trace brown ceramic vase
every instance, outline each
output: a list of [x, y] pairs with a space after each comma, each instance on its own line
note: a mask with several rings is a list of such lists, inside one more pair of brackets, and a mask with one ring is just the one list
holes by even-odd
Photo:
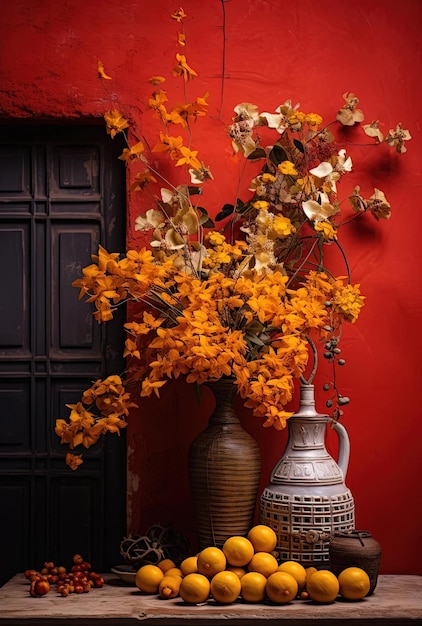
[[216, 398], [216, 406], [207, 427], [196, 439], [189, 449], [188, 466], [190, 487], [196, 521], [199, 549], [211, 546], [221, 547], [228, 537], [234, 535], [246, 535], [253, 524], [261, 470], [261, 459], [259, 447], [253, 437], [243, 429], [232, 405], [236, 388], [231, 379], [222, 379], [209, 385]]

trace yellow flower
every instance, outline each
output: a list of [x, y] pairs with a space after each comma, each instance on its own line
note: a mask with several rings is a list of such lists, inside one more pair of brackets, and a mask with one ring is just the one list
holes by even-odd
[[291, 161], [286, 160], [278, 164], [278, 169], [282, 174], [292, 176], [298, 175], [298, 171], [294, 165]]
[[165, 91], [160, 89], [156, 91], [152, 94], [152, 97], [148, 99], [148, 104], [151, 109], [158, 111], [161, 111], [164, 115], [166, 111], [164, 104], [168, 99]]
[[136, 343], [136, 342], [129, 338], [127, 338], [125, 342], [125, 349], [123, 353], [123, 357], [125, 358], [129, 356], [140, 359], [141, 357], [138, 347]]
[[76, 403], [78, 404], [67, 404], [66, 406], [72, 410], [69, 417], [71, 423], [79, 429], [89, 428], [94, 422], [94, 418], [92, 412], [87, 411], [81, 402]]
[[298, 110], [296, 110], [293, 112], [288, 114], [287, 117], [290, 127], [294, 129], [295, 130], [299, 130], [306, 119], [306, 114]]
[[142, 323], [134, 322], [129, 322], [124, 324], [124, 327], [136, 335], [142, 335], [146, 334], [162, 325], [164, 320], [163, 318], [157, 318], [153, 315], [147, 311], [143, 311], [142, 315], [143, 321]]
[[198, 75], [196, 71], [191, 68], [188, 64], [185, 56], [177, 53], [176, 56], [177, 64], [173, 70], [173, 76], [182, 76], [185, 81], [189, 81]]
[[97, 65], [98, 77], [103, 79], [110, 80], [111, 80], [111, 77], [106, 74], [103, 63], [99, 60], [98, 59]]
[[56, 435], [60, 437], [60, 443], [67, 444], [72, 448], [74, 446], [72, 445], [74, 434], [74, 429], [65, 420], [61, 419], [56, 419], [55, 431]]
[[275, 176], [269, 173], [263, 173], [260, 177], [261, 180], [263, 184], [275, 182], [277, 180]]
[[308, 125], [314, 130], [315, 130], [322, 124], [323, 118], [318, 114], [314, 113], [310, 113], [305, 115], [305, 120]]
[[180, 23], [181, 21], [182, 23], [183, 19], [187, 17], [187, 15], [184, 11], [182, 7], [179, 8], [179, 9], [174, 12], [171, 16], [172, 19]]
[[209, 95], [208, 91], [202, 97], [200, 96], [196, 98], [195, 102], [191, 105], [190, 106], [191, 108], [202, 112], [205, 112], [208, 106], [208, 104], [207, 100], [209, 96]]
[[197, 169], [201, 167], [201, 162], [197, 158], [198, 151], [192, 151], [188, 148], [184, 146], [180, 147], [180, 151], [183, 156], [176, 161], [176, 166], [186, 165], [193, 168]]
[[222, 245], [225, 241], [225, 239], [224, 235], [216, 231], [212, 231], [212, 232], [207, 233], [206, 238], [207, 242], [214, 246]]
[[157, 184], [157, 180], [148, 170], [142, 171], [144, 172], [139, 172], [135, 175], [133, 183], [129, 186], [131, 191], [143, 190], [147, 184], [152, 182]]
[[337, 312], [347, 321], [354, 323], [358, 318], [360, 311], [364, 304], [365, 297], [360, 294], [360, 285], [354, 285], [348, 284], [343, 286], [341, 282], [337, 280], [333, 296], [333, 309]]
[[149, 102], [149, 108], [151, 108], [154, 112], [153, 116], [159, 119], [165, 126], [167, 123], [167, 119], [168, 113], [166, 107], [161, 98], [157, 99], [154, 97], [149, 99], [148, 104]]
[[102, 418], [97, 421], [97, 425], [101, 430], [104, 435], [107, 432], [115, 433], [120, 435], [120, 429], [127, 427], [127, 422], [123, 421], [116, 415], [111, 415], [111, 414], [106, 417]]
[[258, 200], [253, 203], [253, 208], [254, 208], [260, 211], [262, 210], [263, 211], [267, 210], [269, 207], [269, 203], [266, 201]]
[[273, 426], [277, 430], [283, 430], [286, 426], [286, 422], [293, 414], [293, 412], [288, 412], [275, 406], [270, 406], [267, 414], [267, 418], [263, 424], [264, 427], [269, 427]]
[[65, 462], [72, 470], [76, 470], [83, 462], [82, 458], [82, 454], [80, 455], [76, 455], [71, 453], [67, 453], [65, 457]]
[[127, 161], [135, 159], [138, 159], [140, 154], [144, 151], [145, 148], [142, 142], [138, 142], [129, 148], [127, 148], [123, 149], [123, 153], [118, 157], [120, 160]]
[[296, 232], [296, 229], [288, 217], [280, 216], [278, 215], [273, 219], [272, 228], [274, 232], [277, 237], [286, 237]]
[[153, 75], [155, 76], [150, 77], [147, 82], [154, 85], [158, 85], [163, 83], [166, 82], [166, 78], [162, 76], [158, 75]]
[[322, 233], [323, 237], [326, 241], [331, 241], [337, 238], [336, 231], [332, 225], [329, 221], [323, 220], [325, 221], [319, 221], [314, 224], [314, 228], [316, 232]]
[[306, 287], [312, 294], [318, 298], [318, 294], [322, 300], [330, 299], [332, 291], [333, 285], [333, 279], [328, 277], [328, 274], [325, 272], [319, 272], [311, 270], [306, 277]]
[[104, 114], [104, 117], [106, 124], [107, 135], [109, 133], [112, 139], [119, 133], [129, 126], [128, 122], [119, 111], [115, 110], [111, 110]]
[[170, 136], [164, 133], [160, 132], [160, 142], [155, 145], [152, 149], [152, 152], [168, 152], [172, 159], [176, 159], [178, 152], [182, 150], [183, 144], [183, 139], [181, 136], [173, 137], [175, 136]]

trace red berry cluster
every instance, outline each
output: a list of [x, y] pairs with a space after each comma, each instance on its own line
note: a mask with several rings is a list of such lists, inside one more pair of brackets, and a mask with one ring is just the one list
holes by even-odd
[[101, 588], [104, 584], [104, 580], [102, 576], [91, 569], [91, 564], [85, 561], [81, 555], [75, 554], [72, 560], [72, 565], [69, 573], [65, 566], [57, 566], [52, 562], [45, 562], [43, 567], [40, 571], [34, 570], [25, 570], [25, 576], [30, 582], [30, 596], [39, 597], [47, 594], [53, 585], [57, 587], [57, 591], [61, 596], [65, 597], [72, 593], [87, 593], [93, 588]]

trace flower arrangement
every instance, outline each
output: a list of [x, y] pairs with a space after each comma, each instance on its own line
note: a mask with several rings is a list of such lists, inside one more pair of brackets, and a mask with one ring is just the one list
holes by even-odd
[[[69, 420], [57, 419], [55, 433], [71, 448], [92, 446], [103, 434], [126, 428], [128, 411], [148, 395], [157, 394], [169, 379], [183, 377], [196, 386], [230, 376], [246, 406], [267, 426], [283, 429], [292, 413], [285, 410], [293, 395], [295, 379], [311, 382], [316, 367], [317, 343], [322, 342], [324, 356], [335, 366], [344, 364], [339, 346], [343, 322], [355, 323], [365, 300], [357, 284], [352, 284], [347, 258], [339, 239], [340, 228], [352, 220], [370, 213], [377, 221], [390, 218], [391, 207], [380, 188], [365, 198], [358, 185], [345, 199], [339, 199], [338, 186], [342, 178], [352, 170], [352, 159], [334, 134], [334, 129], [362, 123], [364, 116], [354, 93], [345, 93], [333, 122], [325, 125], [319, 113], [306, 113], [288, 99], [271, 114], [245, 102], [237, 105], [226, 133], [237, 158], [259, 162], [261, 170], [249, 183], [250, 199], [225, 205], [213, 220], [199, 203], [201, 187], [214, 179], [210, 170], [199, 157], [192, 140], [194, 123], [207, 114], [208, 94], [189, 102], [186, 87], [198, 74], [179, 52], [172, 73], [184, 82], [185, 103], [170, 107], [163, 76], [153, 76], [149, 81], [155, 87], [147, 106], [159, 124], [158, 140], [152, 151], [186, 173], [185, 183], [174, 186], [145, 156], [145, 142], [130, 140], [130, 125], [123, 113], [114, 109], [105, 113], [106, 130], [112, 139], [122, 134], [127, 144], [119, 158], [129, 164], [142, 164], [129, 189], [134, 192], [149, 193], [154, 205], [136, 219], [135, 229], [149, 236], [149, 245], [123, 254], [111, 253], [100, 247], [91, 264], [83, 269], [83, 276], [72, 284], [80, 289], [80, 297], [95, 305], [94, 316], [99, 323], [107, 323], [122, 303], [133, 302], [125, 325], [126, 337], [124, 356], [129, 360], [126, 373], [95, 381], [71, 409]], [[373, 145], [385, 144], [404, 154], [410, 134], [399, 124], [384, 138], [376, 121], [361, 126]], [[332, 408], [332, 419], [339, 419], [348, 400], [339, 392], [335, 380], [323, 386], [332, 392], [326, 406]], [[344, 275], [336, 276], [327, 268], [326, 251], [331, 245], [339, 249], [346, 265]], [[178, 46], [185, 47], [184, 12], [181, 7], [171, 16], [180, 27]], [[67, 454], [66, 462], [74, 470], [82, 463], [82, 455]], [[310, 377], [304, 378], [311, 351], [315, 361]], [[102, 80], [110, 79], [100, 61], [97, 72]], [[344, 218], [343, 201], [351, 208]], [[150, 191], [161, 184], [159, 195]], [[271, 132], [268, 145], [262, 139]]]

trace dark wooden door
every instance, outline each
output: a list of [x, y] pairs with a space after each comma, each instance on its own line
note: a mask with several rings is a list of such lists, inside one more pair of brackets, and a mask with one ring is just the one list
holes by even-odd
[[54, 432], [56, 417], [69, 417], [65, 404], [75, 402], [92, 380], [111, 372], [120, 371], [123, 340], [121, 326], [117, 321], [101, 327], [93, 320], [89, 306], [78, 299], [78, 291], [70, 285], [101, 244], [113, 251], [124, 250], [125, 224], [124, 166], [116, 159], [122, 148], [121, 143], [108, 137], [103, 126], [17, 125], [0, 126], [0, 584], [16, 573], [27, 568], [41, 568], [46, 559], [68, 566], [74, 553], [81, 553], [97, 571], [103, 571], [119, 561], [119, 542], [125, 532], [125, 439], [112, 436], [84, 453], [84, 465], [74, 472], [64, 464], [65, 449]]

